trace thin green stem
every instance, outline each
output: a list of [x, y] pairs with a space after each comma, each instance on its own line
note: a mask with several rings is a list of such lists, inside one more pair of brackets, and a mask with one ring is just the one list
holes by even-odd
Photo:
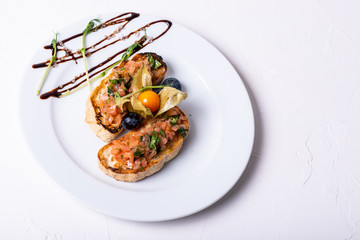
[[143, 87], [136, 91], [122, 97], [119, 99], [125, 99], [130, 97], [133, 96], [133, 95], [148, 89], [159, 88], [163, 88], [168, 86], [170, 85], [160, 85], [158, 86], [147, 86]]
[[57, 37], [58, 33], [55, 33], [55, 39], [52, 40], [52, 44], [54, 51], [54, 52], [47, 67], [40, 83], [39, 87], [37, 91], [37, 95], [39, 95], [43, 86], [44, 83], [49, 71], [51, 66], [52, 66], [53, 62], [57, 61], [56, 60], [57, 48]]
[[[71, 90], [69, 90], [64, 93], [60, 95], [60, 97], [64, 97], [80, 90], [81, 89], [83, 89], [86, 85], [87, 87], [87, 84], [83, 84], [74, 89], [70, 91]], [[99, 75], [94, 78], [93, 77], [90, 81], [90, 83], [92, 83], [102, 77], [100, 73]]]
[[82, 55], [84, 60], [85, 70], [87, 81], [87, 85], [89, 89], [89, 92], [91, 92], [91, 88], [89, 76], [88, 72], [87, 61], [85, 53], [85, 34], [83, 34], [82, 42], [83, 48], [81, 50]]
[[49, 65], [48, 63], [48, 67], [47, 67], [45, 72], [40, 83], [39, 87], [37, 91], [37, 95], [39, 95], [45, 80], [48, 73], [52, 64], [52, 60], [51, 58]]

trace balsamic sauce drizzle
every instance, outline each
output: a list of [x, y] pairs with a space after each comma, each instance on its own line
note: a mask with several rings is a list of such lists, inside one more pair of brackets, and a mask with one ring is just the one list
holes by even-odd
[[[138, 29], [121, 38], [115, 40], [99, 48], [92, 51], [86, 52], [87, 57], [105, 48], [118, 42], [129, 38], [133, 35], [155, 24], [162, 23], [166, 23], [167, 27], [164, 31], [157, 36], [151, 39], [144, 36], [136, 42], [141, 43], [133, 50], [132, 55], [146, 46], [164, 35], [172, 26], [172, 22], [168, 20], [158, 20], [149, 23]], [[86, 82], [86, 78], [81, 81], [77, 82], [80, 79], [85, 76], [85, 71], [79, 75], [74, 77], [74, 79], [66, 83], [61, 85], [50, 91], [45, 93], [40, 96], [41, 99], [47, 99], [50, 97], [60, 97], [64, 93], [72, 90], [76, 88], [85, 82]], [[95, 31], [114, 25], [118, 24], [122, 24], [117, 31], [109, 35], [114, 35], [119, 32], [132, 20], [140, 16], [138, 13], [128, 12], [115, 17], [108, 20], [99, 26]], [[63, 44], [74, 39], [82, 36], [84, 34], [79, 33], [58, 42], [57, 45], [63, 47], [56, 50], [61, 51], [65, 51], [65, 56], [59, 58], [52, 64], [59, 64], [73, 60], [77, 63], [76, 59], [82, 58], [80, 52], [73, 52], [66, 48]], [[103, 71], [114, 63], [109, 64], [114, 58], [123, 53], [128, 49], [126, 48], [107, 58], [102, 62], [91, 68], [87, 71], [92, 75], [89, 75], [90, 78]], [[108, 36], [89, 47], [85, 49], [87, 50], [93, 49], [98, 45], [107, 40], [108, 40]], [[50, 61], [40, 63], [36, 64], [31, 67], [38, 68], [47, 67]], [[52, 49], [52, 45], [47, 45], [43, 47], [46, 49]], [[64, 89], [66, 86], [73, 84], [70, 88]], [[93, 73], [91, 72], [96, 71]]]

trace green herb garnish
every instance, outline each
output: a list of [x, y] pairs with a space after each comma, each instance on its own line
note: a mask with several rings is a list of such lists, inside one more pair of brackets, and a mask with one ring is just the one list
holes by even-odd
[[165, 132], [163, 129], [160, 129], [160, 135], [165, 138], [166, 137]]
[[178, 134], [179, 132], [183, 138], [185, 138], [187, 134], [186, 132], [189, 130], [182, 127], [181, 127], [177, 130]]
[[151, 133], [152, 135], [156, 135], [156, 137], [159, 133], [156, 131], [152, 131]]
[[111, 84], [116, 84], [114, 85], [118, 84], [121, 84], [122, 81], [126, 81], [124, 80], [126, 79], [120, 78], [117, 79], [113, 79], [109, 80]]
[[151, 54], [148, 54], [147, 57], [149, 64], [151, 68], [152, 69], [156, 69], [160, 67], [162, 65], [161, 62], [160, 63], [157, 59], [156, 61]]
[[155, 69], [157, 69], [161, 66], [162, 66], [161, 62], [157, 60], [155, 60]]
[[136, 48], [138, 47], [142, 47], [143, 46], [139, 43], [145, 40], [146, 39], [146, 35], [144, 36], [143, 36], [141, 40], [130, 46], [122, 56], [122, 57], [120, 61], [124, 61], [128, 59]]
[[160, 140], [161, 139], [157, 136], [154, 135], [150, 136], [149, 147], [150, 149], [157, 150], [157, 145], [159, 144]]
[[140, 136], [140, 141], [143, 142], [143, 136]]
[[108, 95], [113, 96], [114, 96], [113, 87], [113, 85], [109, 85], [107, 91]]
[[137, 157], [142, 155], [142, 152], [137, 148], [138, 149], [134, 152], [134, 156], [136, 156]]
[[121, 98], [120, 94], [117, 92], [114, 93], [115, 102], [119, 99]]
[[174, 125], [172, 126], [176, 125], [177, 121], [178, 120], [180, 115], [175, 115], [177, 116], [172, 116], [172, 119], [170, 123], [172, 124], [170, 125]]
[[57, 39], [58, 33], [55, 33], [55, 37], [51, 42], [53, 50], [53, 54], [47, 67], [40, 84], [38, 90], [37, 89], [37, 94], [38, 96], [41, 90], [47, 75], [52, 65], [56, 60], [57, 48]]
[[87, 77], [87, 84], [89, 88], [89, 91], [91, 91], [90, 81], [89, 77], [87, 64], [85, 52], [86, 51], [85, 44], [85, 36], [90, 33], [94, 31], [100, 26], [101, 26], [101, 22], [100, 19], [92, 19], [88, 24], [84, 31], [83, 30], [82, 45], [82, 49], [80, 49], [80, 51], [83, 57], [84, 61], [86, 77]]

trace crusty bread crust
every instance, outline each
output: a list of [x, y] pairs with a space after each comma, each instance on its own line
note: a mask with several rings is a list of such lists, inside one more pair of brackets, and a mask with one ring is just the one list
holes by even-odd
[[[97, 97], [101, 92], [106, 91], [106, 85], [109, 79], [111, 79], [114, 77], [114, 73], [112, 71], [109, 75], [102, 79], [100, 83], [92, 92], [86, 102], [85, 113], [85, 122], [88, 123], [92, 131], [101, 139], [105, 142], [109, 142], [117, 137], [121, 132], [123, 130], [121, 124], [119, 127], [110, 129], [100, 123], [99, 118], [101, 114], [99, 108], [96, 106], [95, 101]], [[153, 84], [156, 85], [160, 83], [164, 78], [165, 74], [167, 70], [167, 65], [163, 61], [162, 57], [154, 53], [149, 53], [140, 53], [135, 55], [131, 60], [138, 61], [144, 61], [147, 57], [148, 54], [152, 54], [153, 58], [161, 62], [161, 67], [153, 71]], [[123, 61], [117, 68], [121, 68], [126, 64]]]
[[103, 79], [102, 80], [98, 86], [94, 89], [88, 98], [86, 102], [85, 113], [85, 122], [88, 123], [92, 131], [101, 139], [106, 142], [109, 142], [117, 137], [122, 130], [121, 126], [118, 131], [114, 133], [111, 132], [106, 128], [103, 125], [99, 124], [97, 117], [96, 119], [97, 112], [96, 114], [96, 109], [97, 107], [95, 103], [96, 98], [101, 91], [104, 91], [106, 85], [108, 81], [108, 80], [113, 78], [113, 74], [111, 72], [108, 76]]
[[[112, 155], [109, 153], [111, 145], [110, 143], [101, 148], [98, 153], [98, 165], [101, 170], [106, 174], [114, 178], [119, 181], [131, 182], [135, 182], [143, 179], [159, 171], [163, 167], [165, 163], [171, 160], [176, 157], [183, 145], [184, 138], [179, 134], [178, 134], [169, 145], [165, 149], [161, 151], [149, 162], [147, 167], [145, 167], [142, 171], [132, 170], [121, 171], [108, 166], [107, 161]], [[189, 130], [190, 128], [188, 118], [184, 123]], [[182, 112], [179, 107], [180, 112], [185, 116], [187, 116]]]
[[92, 131], [101, 139], [105, 142], [109, 142], [114, 139], [119, 135], [122, 130], [123, 129], [119, 129], [119, 131], [115, 133], [112, 133], [109, 131], [103, 126], [97, 122], [96, 115], [94, 108], [94, 106], [91, 101], [91, 96], [87, 99], [86, 103], [85, 122], [88, 123]]

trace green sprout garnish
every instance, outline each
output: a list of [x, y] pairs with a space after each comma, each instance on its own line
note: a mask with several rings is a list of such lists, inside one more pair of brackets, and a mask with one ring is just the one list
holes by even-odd
[[[100, 73], [95, 77], [90, 80], [89, 83], [92, 83], [101, 78], [105, 76], [109, 70], [110, 70], [122, 62], [127, 60], [132, 54], [136, 47], [141, 46], [140, 42], [145, 38], [147, 37], [145, 36], [143, 36], [143, 37], [140, 41], [135, 43], [128, 47], [128, 48], [124, 54], [122, 55], [121, 60], [118, 61], [113, 64]], [[63, 97], [71, 94], [85, 87], [85, 84], [83, 84], [78, 87], [70, 91], [69, 90], [60, 96], [61, 97]]]
[[53, 39], [51, 43], [54, 51], [53, 50], [53, 54], [48, 65], [41, 81], [39, 87], [37, 91], [37, 95], [39, 95], [44, 83], [51, 66], [56, 61], [57, 47], [57, 39], [58, 33], [55, 33], [55, 38]]
[[85, 52], [86, 51], [85, 44], [85, 36], [90, 33], [94, 31], [100, 26], [101, 26], [101, 20], [99, 19], [92, 19], [88, 24], [86, 28], [83, 32], [82, 43], [82, 49], [80, 49], [80, 51], [83, 57], [84, 61], [86, 77], [87, 77], [87, 84], [89, 88], [90, 93], [91, 91], [90, 81], [89, 77], [87, 64]]

